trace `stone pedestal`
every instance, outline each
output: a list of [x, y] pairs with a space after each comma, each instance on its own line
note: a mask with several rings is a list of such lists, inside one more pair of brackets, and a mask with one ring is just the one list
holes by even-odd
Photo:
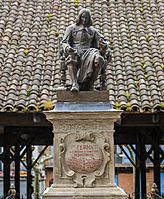
[[54, 167], [53, 172], [54, 180], [53, 185], [44, 192], [43, 199], [67, 199], [71, 198], [80, 199], [95, 199], [111, 199], [115, 198], [120, 199], [126, 198], [126, 194], [123, 190], [116, 186], [115, 182], [114, 159], [114, 141], [113, 136], [114, 130], [114, 122], [120, 118], [120, 112], [112, 109], [112, 108], [109, 102], [58, 102], [54, 110], [45, 113], [48, 120], [53, 124], [54, 138]]

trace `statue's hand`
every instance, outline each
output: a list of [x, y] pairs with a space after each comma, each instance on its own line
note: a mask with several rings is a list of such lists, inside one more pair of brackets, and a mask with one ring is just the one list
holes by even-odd
[[67, 55], [68, 55], [66, 60], [67, 64], [72, 64], [77, 65], [77, 59], [78, 53], [77, 55], [77, 50], [71, 47], [67, 47], [66, 51], [67, 49]]
[[99, 47], [103, 49], [107, 49], [107, 42], [102, 38], [100, 38], [99, 41]]
[[110, 52], [111, 51], [107, 51], [106, 55], [107, 59], [107, 61], [108, 63], [112, 61], [112, 56]]
[[67, 49], [66, 50], [68, 54], [73, 54], [77, 53], [77, 51], [71, 47], [67, 47]]

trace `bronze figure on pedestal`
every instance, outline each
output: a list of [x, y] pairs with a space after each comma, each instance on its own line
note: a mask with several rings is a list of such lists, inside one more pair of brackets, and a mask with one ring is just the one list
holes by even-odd
[[104, 79], [105, 71], [107, 63], [111, 60], [111, 57], [109, 51], [107, 51], [108, 47], [107, 41], [105, 39], [92, 25], [92, 20], [90, 12], [88, 9], [81, 9], [77, 18], [75, 24], [68, 26], [66, 30], [63, 38], [61, 42], [63, 52], [62, 59], [64, 56], [64, 67], [65, 65], [64, 71], [67, 67], [72, 83], [70, 90], [74, 92], [83, 91], [89, 91], [94, 90], [94, 83], [100, 74], [101, 81], [105, 81]]

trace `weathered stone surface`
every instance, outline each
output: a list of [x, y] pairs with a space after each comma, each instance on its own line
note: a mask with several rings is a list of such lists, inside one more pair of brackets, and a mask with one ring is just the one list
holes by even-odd
[[111, 198], [123, 199], [127, 197], [124, 191], [116, 186], [115, 182], [114, 165], [114, 146], [113, 133], [114, 123], [120, 116], [120, 112], [112, 109], [107, 111], [102, 109], [102, 111], [85, 111], [77, 109], [68, 111], [67, 112], [61, 111], [59, 109], [52, 111], [46, 113], [47, 119], [53, 124], [54, 134], [54, 158], [55, 166], [53, 171], [54, 173], [54, 181], [52, 186], [46, 190], [43, 196], [43, 199], [68, 199], [73, 197], [75, 199], [95, 199], [113, 199]]
[[87, 91], [73, 92], [61, 90], [58, 90], [57, 93], [57, 101], [60, 102], [104, 102], [109, 101], [109, 91], [105, 90], [107, 91]]
[[72, 179], [75, 183], [74, 187], [95, 187], [95, 182], [97, 177], [99, 177], [103, 175], [105, 171], [105, 168], [110, 159], [109, 144], [106, 140], [104, 136], [98, 133], [91, 132], [82, 132], [81, 130], [81, 133], [76, 132], [67, 134], [61, 142], [60, 147], [60, 156], [62, 166], [67, 177], [72, 177]]
[[93, 172], [98, 169], [101, 165], [103, 161], [103, 158], [101, 149], [94, 143], [89, 141], [86, 141], [81, 143], [77, 142], [72, 142], [69, 147], [68, 145], [67, 152], [65, 155], [66, 163], [70, 169], [76, 172], [81, 173], [87, 174]]
[[91, 188], [73, 188], [75, 189], [69, 188], [55, 188], [51, 187], [46, 190], [44, 194], [43, 198], [48, 199], [73, 199], [71, 198], [78, 199], [126, 199], [127, 197], [127, 196], [123, 190], [119, 187], [115, 186], [109, 186], [111, 187]]

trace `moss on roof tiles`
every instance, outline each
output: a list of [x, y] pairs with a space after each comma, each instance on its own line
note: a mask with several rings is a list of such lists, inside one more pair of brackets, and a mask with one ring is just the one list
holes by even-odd
[[[94, 21], [94, 25], [105, 37], [108, 40], [113, 57], [107, 68], [106, 73], [107, 88], [109, 91], [109, 99], [114, 107], [127, 111], [141, 111], [145, 110], [154, 111], [159, 110], [163, 111], [164, 95], [164, 19], [164, 3], [162, 0], [154, 1], [150, 0], [132, 1], [121, 1], [105, 0], [101, 1], [95, 0], [64, 0], [60, 1], [56, 0], [38, 0], [40, 1], [31, 0], [27, 2], [22, 1], [16, 2], [7, 0], [1, 3], [0, 12], [0, 97], [1, 102], [0, 111], [8, 110], [11, 111], [41, 111], [45, 109], [44, 103], [50, 102], [54, 105], [56, 98], [56, 94], [55, 90], [60, 82], [60, 77], [59, 73], [60, 69], [58, 50], [58, 40], [62, 37], [66, 27], [74, 21], [79, 9], [86, 7], [91, 10]], [[70, 83], [68, 72], [66, 78], [68, 83]]]

